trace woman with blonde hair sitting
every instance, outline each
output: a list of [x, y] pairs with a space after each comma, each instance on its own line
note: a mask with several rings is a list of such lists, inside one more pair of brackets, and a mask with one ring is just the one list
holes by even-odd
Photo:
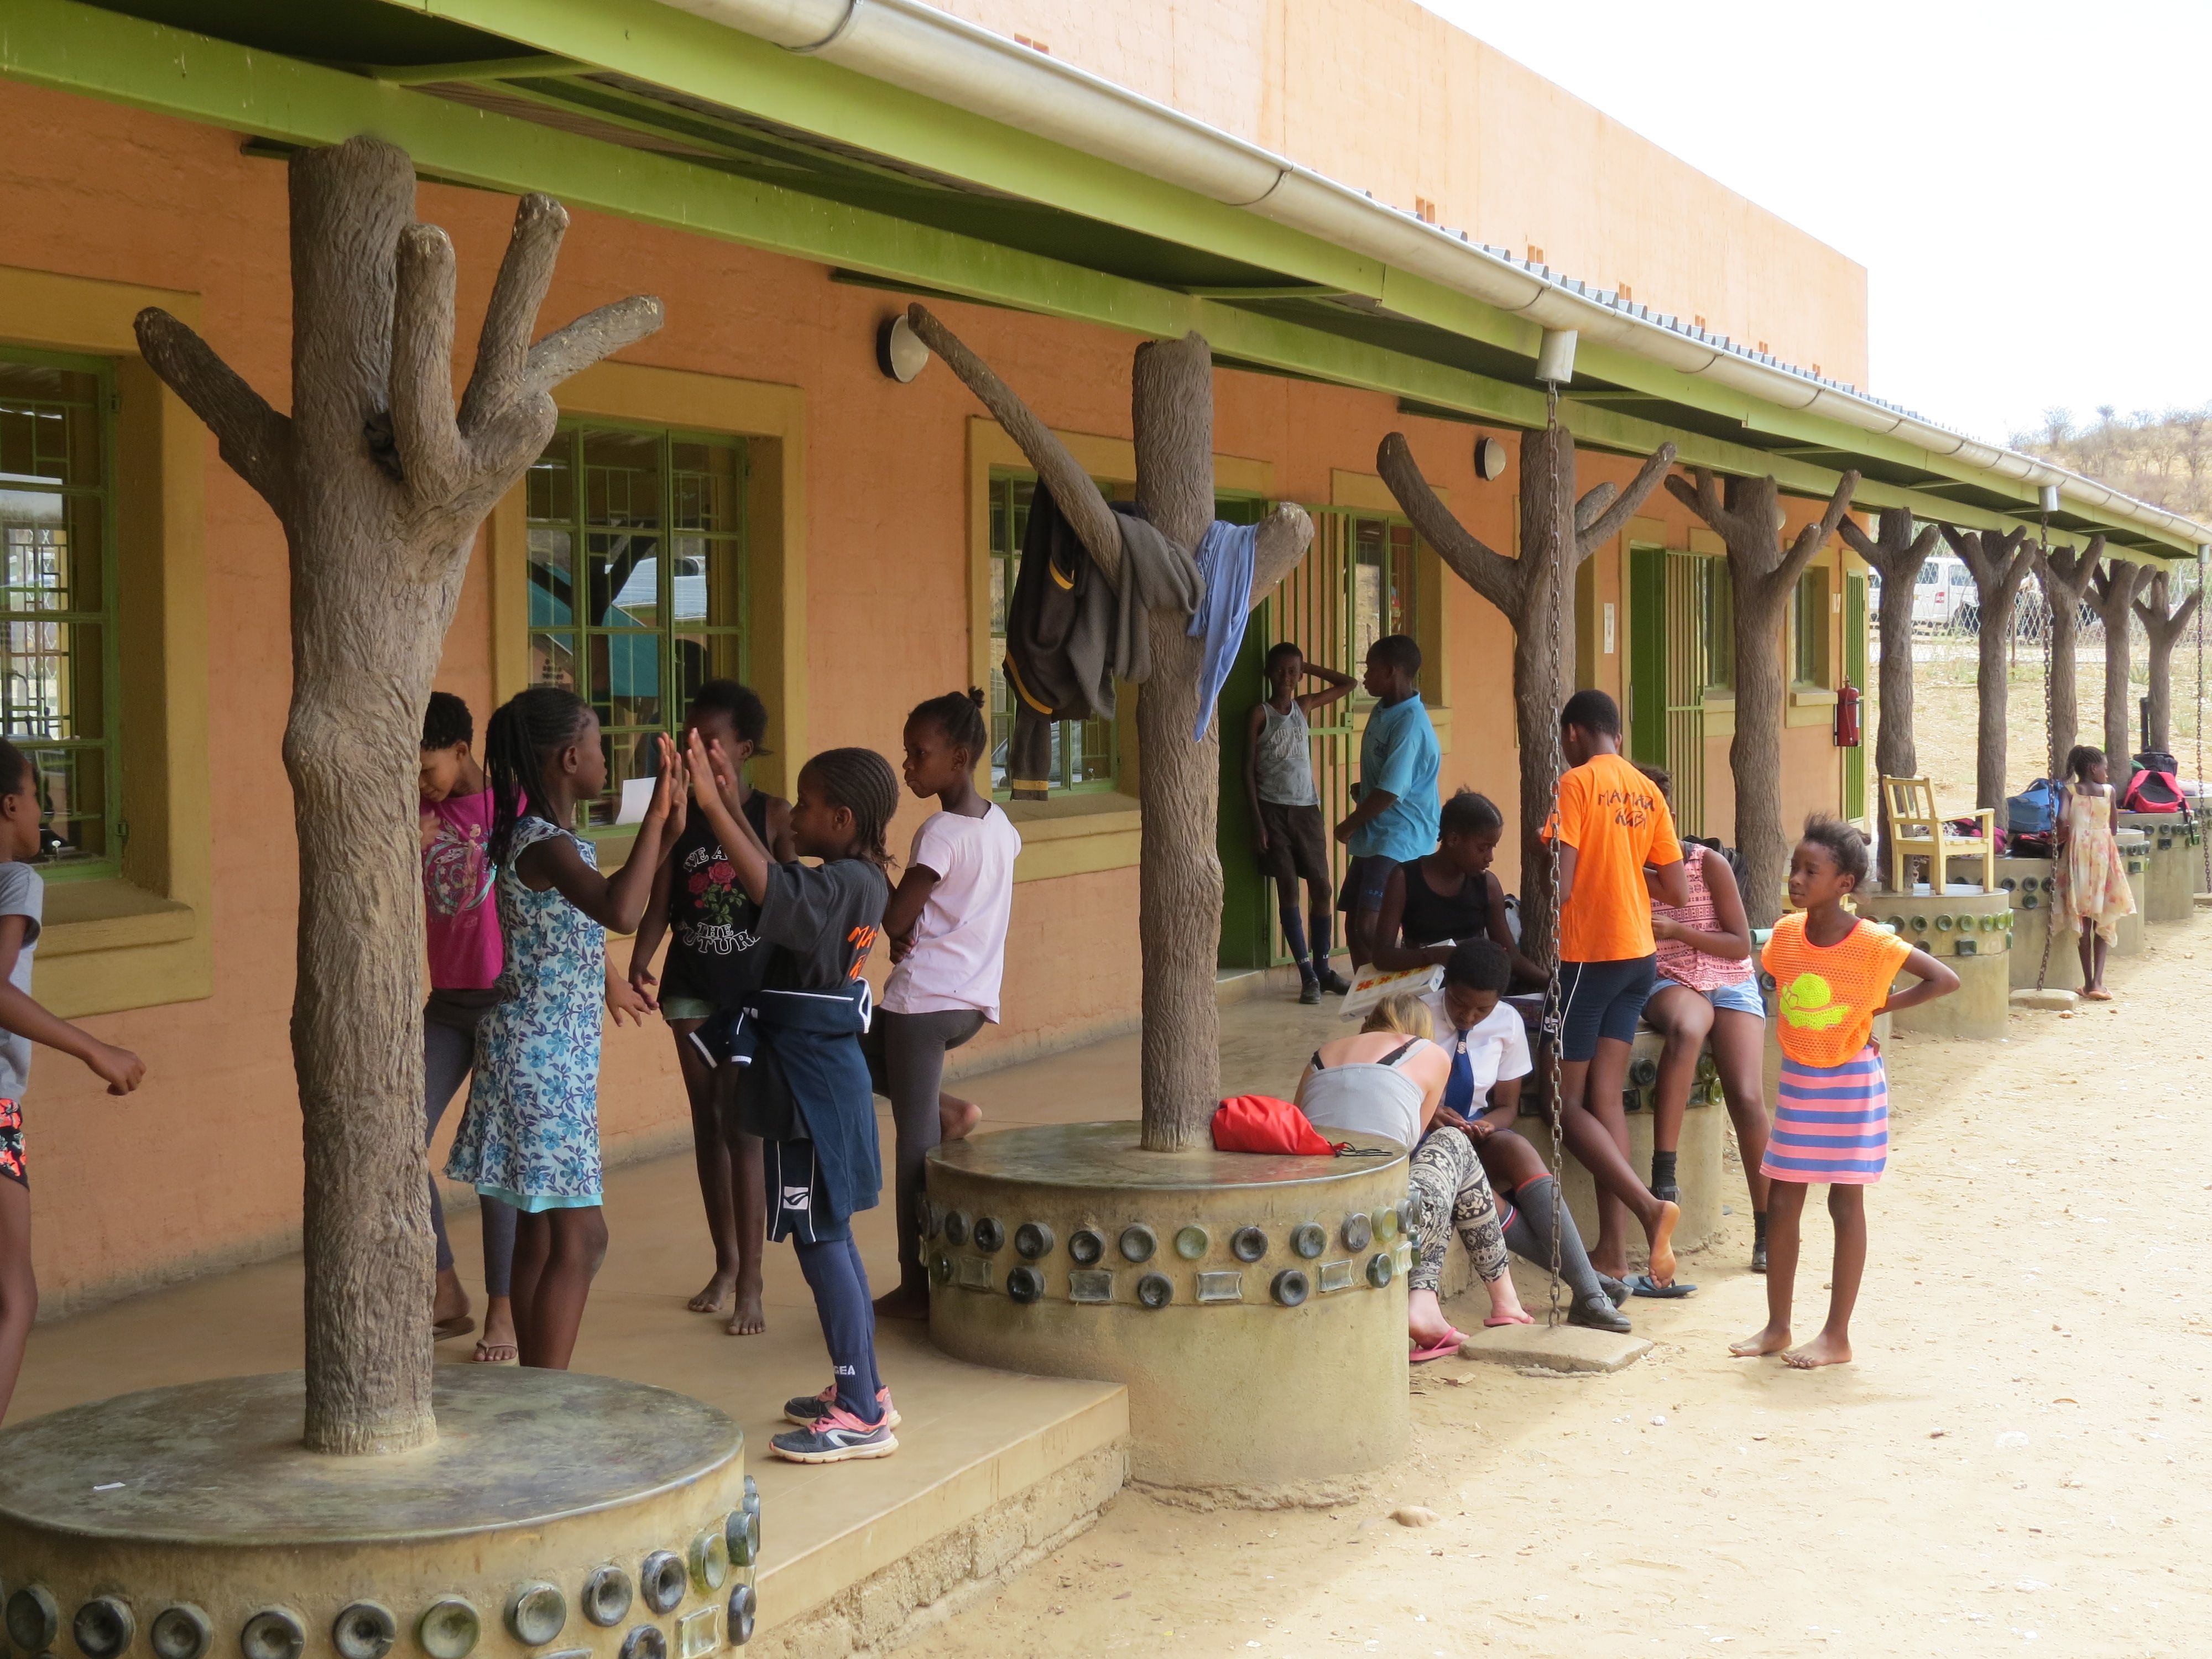
[[1462, 1131], [1444, 1125], [1430, 1133], [1449, 1073], [1449, 1057], [1434, 1042], [1431, 1011], [1420, 997], [1400, 993], [1385, 998], [1370, 1013], [1359, 1033], [1325, 1042], [1314, 1053], [1297, 1087], [1297, 1103], [1316, 1127], [1379, 1135], [1412, 1150], [1411, 1185], [1422, 1203], [1409, 1308], [1410, 1338], [1415, 1363], [1455, 1352], [1464, 1337], [1443, 1316], [1437, 1297], [1449, 1234], [1458, 1230], [1492, 1299], [1487, 1325], [1528, 1322], [1507, 1268], [1507, 1253], [1488, 1181]]

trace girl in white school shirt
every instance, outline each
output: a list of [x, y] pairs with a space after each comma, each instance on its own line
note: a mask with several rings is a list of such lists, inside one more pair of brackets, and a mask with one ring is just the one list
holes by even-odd
[[988, 737], [980, 690], [931, 698], [911, 712], [903, 733], [905, 783], [916, 797], [936, 796], [939, 807], [917, 830], [908, 866], [884, 915], [895, 965], [866, 1043], [876, 1091], [890, 1098], [896, 1132], [894, 1174], [902, 1282], [875, 1304], [879, 1316], [927, 1318], [927, 1279], [921, 1259], [918, 1206], [927, 1153], [944, 1139], [959, 1139], [975, 1127], [981, 1109], [940, 1090], [945, 1053], [969, 1041], [986, 1022], [996, 1022], [1019, 835], [1006, 813], [975, 787], [975, 769], [988, 754]]

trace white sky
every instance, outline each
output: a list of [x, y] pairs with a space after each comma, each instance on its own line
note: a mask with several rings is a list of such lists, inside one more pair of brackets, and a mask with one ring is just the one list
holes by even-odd
[[2212, 318], [2205, 278], [2212, 260], [2211, 0], [1856, 0], [1848, 6], [1804, 0], [1422, 0], [1433, 9], [1725, 184], [1857, 260], [1869, 271], [1871, 389], [1930, 418], [1993, 440], [2039, 423], [2046, 408], [2063, 405], [2081, 422], [2106, 403], [2122, 413], [2212, 404]]

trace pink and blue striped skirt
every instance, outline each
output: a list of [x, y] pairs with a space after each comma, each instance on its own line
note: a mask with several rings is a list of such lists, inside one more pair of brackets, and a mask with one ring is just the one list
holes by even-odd
[[1804, 1065], [1783, 1056], [1778, 1098], [1761, 1172], [1769, 1178], [1808, 1184], [1871, 1184], [1879, 1181], [1886, 1165], [1887, 1146], [1887, 1099], [1885, 1073], [1878, 1050], [1870, 1043], [1850, 1060], [1829, 1068]]

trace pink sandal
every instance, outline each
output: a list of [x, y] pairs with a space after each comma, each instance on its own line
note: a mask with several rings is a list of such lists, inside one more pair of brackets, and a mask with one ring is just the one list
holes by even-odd
[[1465, 1335], [1453, 1328], [1437, 1344], [1430, 1347], [1415, 1349], [1409, 1353], [1409, 1364], [1419, 1364], [1455, 1354], [1462, 1343], [1468, 1340]]

